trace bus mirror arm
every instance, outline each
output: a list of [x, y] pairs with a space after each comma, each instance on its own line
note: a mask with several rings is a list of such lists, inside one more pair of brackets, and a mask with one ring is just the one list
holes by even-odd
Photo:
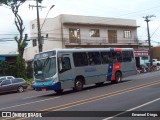
[[62, 63], [62, 58], [58, 58], [59, 66], [59, 71], [61, 72], [63, 70]]

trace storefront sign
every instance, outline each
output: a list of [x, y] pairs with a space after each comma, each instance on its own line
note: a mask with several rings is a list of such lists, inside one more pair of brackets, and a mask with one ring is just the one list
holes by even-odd
[[135, 57], [136, 57], [149, 56], [149, 51], [147, 50], [134, 50]]

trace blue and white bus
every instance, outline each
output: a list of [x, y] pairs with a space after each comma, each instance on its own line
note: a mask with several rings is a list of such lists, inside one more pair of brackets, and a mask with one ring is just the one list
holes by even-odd
[[137, 73], [133, 49], [131, 48], [82, 48], [78, 49], [74, 48], [76, 49], [57, 49], [39, 53], [35, 55], [34, 60], [34, 70], [35, 90], [38, 91], [49, 90], [53, 90], [58, 93], [62, 92], [65, 89], [72, 88], [77, 91], [79, 91], [83, 89], [84, 85], [88, 85], [93, 84], [100, 85], [107, 81], [113, 82], [116, 83], [121, 81], [123, 76], [124, 77], [135, 74]]

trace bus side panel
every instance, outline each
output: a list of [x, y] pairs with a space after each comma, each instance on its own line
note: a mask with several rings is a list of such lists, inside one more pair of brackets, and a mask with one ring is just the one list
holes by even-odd
[[137, 73], [136, 69], [135, 62], [133, 59], [131, 62], [123, 62], [122, 65], [122, 71], [123, 77], [126, 77], [131, 75], [135, 75]]
[[106, 69], [108, 65], [104, 66], [105, 65], [96, 65], [94, 66], [95, 65], [91, 66], [79, 67], [74, 68], [74, 77], [77, 78], [75, 77], [80, 76], [84, 77], [85, 81], [85, 85], [93, 84], [101, 82], [105, 82], [106, 81], [106, 77], [107, 71]]
[[88, 72], [87, 77], [89, 76], [91, 79], [92, 80], [86, 79], [86, 84], [93, 84], [97, 83], [104, 82], [106, 81], [106, 77], [107, 71], [106, 69], [108, 65], [95, 65], [95, 67], [92, 67], [97, 71], [92, 72]]
[[59, 80], [61, 84], [61, 88], [64, 89], [70, 88], [74, 87], [74, 83], [73, 70], [75, 69], [70, 69], [72, 70], [68, 70], [62, 73], [59, 73]]
[[95, 82], [96, 80], [97, 82], [97, 76], [96, 76], [98, 72], [96, 67], [92, 66], [87, 66], [83, 67], [76, 67], [74, 71], [75, 79], [77, 76], [81, 76], [84, 77], [85, 81], [86, 86], [87, 84], [91, 84]]
[[112, 76], [113, 72], [112, 74], [113, 70], [113, 64], [112, 63], [108, 65], [107, 80], [107, 81], [111, 81], [112, 80]]

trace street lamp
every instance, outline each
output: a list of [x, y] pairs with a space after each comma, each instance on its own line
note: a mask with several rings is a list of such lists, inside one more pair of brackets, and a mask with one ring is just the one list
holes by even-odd
[[39, 48], [39, 52], [42, 52], [43, 50], [43, 46], [41, 32], [42, 28], [45, 22], [49, 12], [55, 5], [52, 5], [48, 11], [48, 12], [42, 25], [40, 29], [40, 25], [39, 14], [38, 4], [38, 0], [36, 1], [37, 5], [37, 21], [38, 35], [38, 40], [39, 46], [38, 46]]
[[48, 11], [43, 23], [40, 30], [42, 30], [44, 24], [50, 11], [55, 5], [52, 5]]

